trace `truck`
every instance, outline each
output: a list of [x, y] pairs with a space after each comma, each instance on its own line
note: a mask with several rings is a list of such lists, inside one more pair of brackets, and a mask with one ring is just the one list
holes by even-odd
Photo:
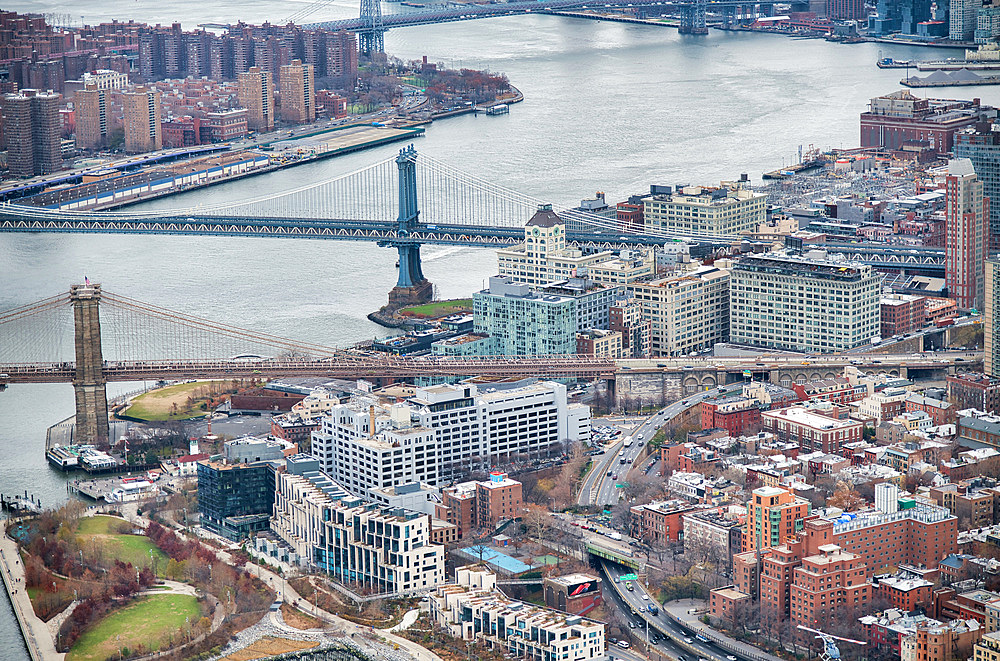
[[658, 616], [659, 612], [659, 611], [658, 607], [654, 604], [648, 604], [647, 608], [650, 614], [654, 616]]
[[882, 342], [882, 338], [879, 336], [873, 336], [869, 342], [873, 345], [877, 345]]
[[607, 534], [607, 536], [611, 539], [619, 541], [623, 538], [622, 534], [616, 531], [612, 531]]
[[954, 317], [945, 318], [939, 319], [935, 321], [935, 325], [939, 328], [941, 328], [953, 325], [955, 321]]
[[631, 447], [633, 439], [632, 435], [626, 437], [624, 440], [623, 447], [627, 448]]

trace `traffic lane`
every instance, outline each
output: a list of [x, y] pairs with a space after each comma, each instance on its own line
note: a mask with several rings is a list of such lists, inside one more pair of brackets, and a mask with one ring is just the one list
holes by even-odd
[[[696, 638], [672, 620], [661, 607], [658, 616], [652, 616], [647, 609], [648, 604], [656, 602], [649, 597], [640, 581], [633, 581], [634, 591], [624, 591], [626, 606], [634, 612], [639, 612], [639, 617], [649, 620], [651, 628], [656, 627], [679, 637], [707, 658], [716, 658], [721, 654], [723, 658], [726, 654], [710, 643], [706, 644]], [[607, 563], [603, 563], [609, 580], [614, 581], [613, 573], [617, 568]], [[642, 599], [643, 594], [647, 594], [647, 599]], [[616, 595], [618, 591], [613, 589]], [[626, 612], [626, 618], [630, 614]]]
[[[630, 634], [633, 634], [641, 640], [645, 640], [645, 621], [632, 614], [629, 609], [625, 607], [617, 590], [612, 589], [610, 595], [615, 607], [622, 612], [627, 622], [635, 624], [636, 628], [630, 628]], [[660, 641], [652, 646], [660, 653], [676, 659], [683, 655], [684, 651], [667, 637], [661, 637]], [[609, 657], [613, 651], [624, 657], [626, 650], [611, 642], [608, 646]], [[651, 625], [650, 630], [650, 636], [657, 632]]]
[[[632, 431], [633, 443], [632, 447], [627, 449], [624, 455], [617, 455], [626, 459], [625, 463], [619, 462], [618, 466], [622, 471], [614, 471], [614, 466], [610, 465], [601, 472], [597, 479], [601, 481], [598, 486], [598, 495], [595, 504], [600, 505], [614, 504], [618, 501], [619, 495], [613, 483], [618, 481], [607, 475], [609, 469], [614, 473], [618, 473], [620, 479], [623, 474], [627, 475], [635, 466], [635, 461], [642, 450], [642, 446], [637, 445], [640, 441], [645, 445], [665, 423], [668, 419], [672, 419], [687, 409], [703, 400], [717, 391], [713, 389], [695, 394], [671, 404], [648, 417], [636, 428]], [[738, 388], [743, 384], [736, 383], [723, 386], [726, 391]]]

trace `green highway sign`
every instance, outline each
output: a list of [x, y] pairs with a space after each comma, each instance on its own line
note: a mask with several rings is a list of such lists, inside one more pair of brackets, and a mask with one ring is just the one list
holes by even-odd
[[623, 483], [617, 483], [616, 482], [615, 487], [619, 489], [623, 489], [629, 487], [629, 483], [625, 482]]
[[620, 581], [634, 581], [638, 579], [637, 575], [634, 573], [628, 573], [630, 574], [621, 575], [619, 578]]

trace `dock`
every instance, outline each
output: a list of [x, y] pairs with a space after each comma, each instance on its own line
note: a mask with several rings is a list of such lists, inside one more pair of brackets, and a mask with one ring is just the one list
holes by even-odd
[[68, 488], [72, 493], [76, 493], [96, 501], [105, 502], [104, 496], [111, 493], [114, 488], [121, 485], [121, 478], [109, 478], [81, 479], [72, 481], [68, 484]]

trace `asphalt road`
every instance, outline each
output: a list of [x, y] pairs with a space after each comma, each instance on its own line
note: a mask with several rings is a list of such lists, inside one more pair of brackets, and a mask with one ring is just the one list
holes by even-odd
[[[670, 637], [676, 637], [695, 648], [699, 654], [699, 658], [711, 661], [726, 661], [730, 654], [709, 643], [704, 643], [693, 637], [668, 617], [665, 611], [661, 608], [659, 614], [655, 616], [648, 612], [648, 605], [653, 602], [644, 588], [641, 581], [633, 581], [633, 591], [618, 591], [612, 583], [617, 575], [624, 570], [610, 563], [604, 562], [601, 567], [607, 587], [603, 592], [609, 604], [621, 609], [627, 620], [636, 624], [636, 632], [642, 627], [640, 638], [645, 639], [645, 628], [648, 622], [650, 634], [655, 631], [667, 636], [653, 648], [671, 658], [685, 658], [689, 661], [693, 661], [690, 654], [682, 650]], [[609, 645], [609, 655], [613, 648]]]
[[[595, 457], [594, 467], [584, 480], [579, 496], [580, 504], [612, 505], [618, 502], [621, 490], [616, 485], [625, 483], [627, 476], [634, 466], [645, 444], [654, 436], [656, 432], [685, 410], [709, 396], [717, 394], [717, 388], [692, 395], [669, 405], [647, 418], [628, 435], [632, 438], [631, 446], [626, 449], [623, 445], [627, 437], [605, 450], [604, 454]], [[742, 382], [723, 386], [728, 391], [742, 388]], [[597, 495], [592, 501], [592, 493]]]

